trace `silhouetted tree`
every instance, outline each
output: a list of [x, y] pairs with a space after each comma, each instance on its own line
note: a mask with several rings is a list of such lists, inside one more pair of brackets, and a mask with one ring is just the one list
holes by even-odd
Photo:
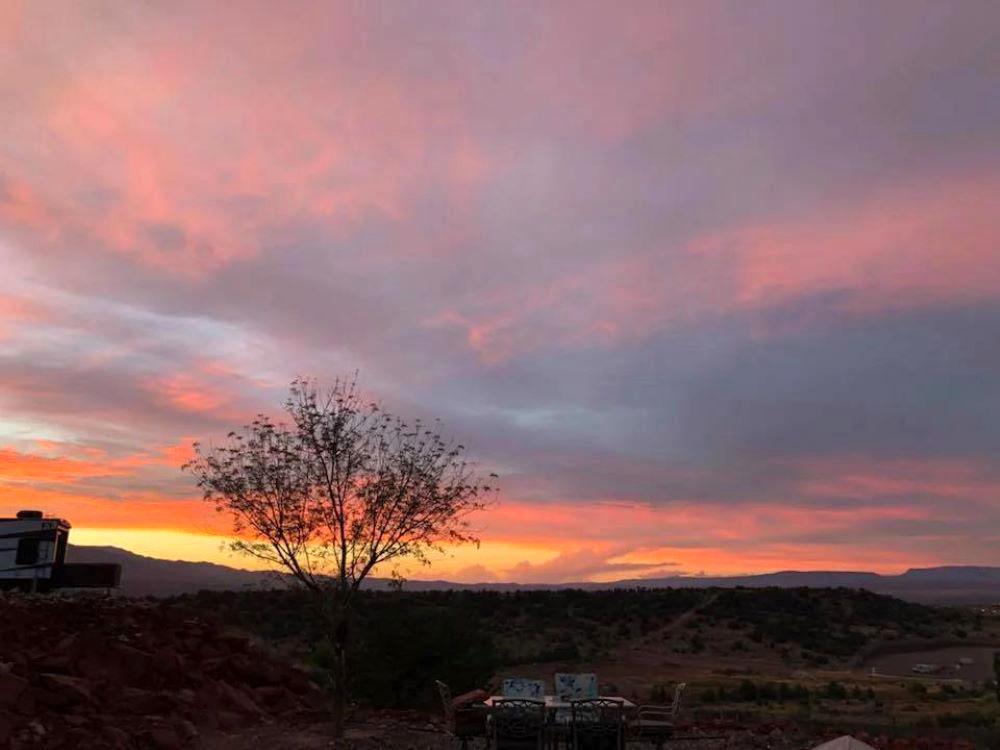
[[296, 379], [284, 407], [291, 423], [276, 422], [263, 414], [237, 432], [231, 432], [225, 446], [206, 448], [195, 442], [195, 458], [183, 466], [195, 477], [205, 499], [232, 516], [238, 540], [233, 549], [284, 568], [311, 593], [328, 626], [334, 653], [334, 704], [337, 729], [342, 732], [348, 697], [347, 657], [355, 595], [365, 578], [378, 566], [405, 558], [428, 562], [428, 554], [448, 543], [478, 542], [468, 524], [469, 513], [483, 508], [494, 491], [463, 457], [464, 447], [442, 438], [437, 422], [429, 426], [418, 420], [408, 423], [363, 400], [354, 380], [338, 379], [328, 391], [321, 392], [311, 380]]

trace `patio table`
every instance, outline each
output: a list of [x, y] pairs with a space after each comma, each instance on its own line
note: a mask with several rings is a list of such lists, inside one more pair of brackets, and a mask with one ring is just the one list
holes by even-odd
[[[572, 705], [571, 701], [561, 700], [558, 696], [552, 695], [544, 695], [543, 700], [546, 711], [554, 711], [560, 709], [570, 709]], [[623, 709], [627, 712], [636, 708], [636, 704], [628, 699], [617, 696], [597, 696], [601, 699], [620, 701], [623, 703]], [[485, 704], [492, 707], [495, 701], [504, 700], [505, 696], [498, 695], [489, 697], [485, 702]]]

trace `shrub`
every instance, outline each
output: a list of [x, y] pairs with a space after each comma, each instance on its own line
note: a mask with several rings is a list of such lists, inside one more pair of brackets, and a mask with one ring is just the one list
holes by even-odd
[[752, 702], [757, 700], [758, 696], [758, 692], [756, 684], [752, 681], [748, 679], [744, 679], [740, 684], [738, 690], [738, 699], [745, 702]]
[[831, 681], [826, 686], [824, 693], [825, 697], [832, 700], [843, 700], [847, 699], [848, 695], [846, 688], [843, 685], [836, 681]]

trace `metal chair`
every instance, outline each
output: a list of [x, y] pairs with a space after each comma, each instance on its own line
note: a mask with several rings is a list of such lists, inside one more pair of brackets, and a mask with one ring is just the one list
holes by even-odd
[[555, 695], [561, 700], [568, 701], [583, 699], [590, 699], [599, 697], [598, 692], [597, 675], [592, 673], [555, 673], [554, 678]]
[[637, 711], [637, 718], [629, 727], [629, 735], [631, 739], [654, 744], [657, 750], [661, 750], [673, 734], [676, 719], [680, 706], [681, 698], [687, 683], [678, 683], [675, 687], [674, 696], [671, 704], [667, 706], [647, 704], [640, 706]]
[[624, 701], [618, 699], [602, 698], [595, 698], [571, 701], [572, 716], [571, 721], [571, 749], [576, 750], [624, 750], [625, 740]]
[[442, 702], [443, 711], [448, 730], [454, 738], [460, 741], [461, 750], [468, 750], [470, 739], [481, 738], [487, 739], [489, 735], [488, 724], [488, 710], [485, 705], [473, 706], [465, 706], [456, 708], [450, 687], [439, 679], [435, 683]]
[[544, 741], [545, 719], [545, 702], [536, 700], [511, 698], [494, 701], [490, 717], [491, 721], [493, 746], [497, 750], [542, 750]]
[[439, 680], [435, 680], [435, 684], [439, 694], [442, 704], [443, 712], [445, 719], [449, 725], [453, 722], [454, 716], [453, 697], [450, 687], [444, 682]]
[[520, 699], [540, 700], [544, 698], [545, 686], [544, 681], [532, 679], [515, 677], [504, 679], [502, 683], [502, 694], [503, 698]]

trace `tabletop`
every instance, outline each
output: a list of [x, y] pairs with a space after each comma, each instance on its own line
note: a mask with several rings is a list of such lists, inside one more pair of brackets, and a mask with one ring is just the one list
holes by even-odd
[[[552, 695], [546, 695], [542, 698], [546, 709], [569, 709], [572, 705], [571, 701], [561, 700], [558, 696]], [[636, 704], [625, 698], [617, 696], [598, 696], [599, 699], [603, 699], [621, 701], [624, 709], [628, 710], [636, 708]], [[508, 697], [498, 695], [492, 696], [485, 701], [486, 705], [493, 706], [495, 701], [502, 700]]]

